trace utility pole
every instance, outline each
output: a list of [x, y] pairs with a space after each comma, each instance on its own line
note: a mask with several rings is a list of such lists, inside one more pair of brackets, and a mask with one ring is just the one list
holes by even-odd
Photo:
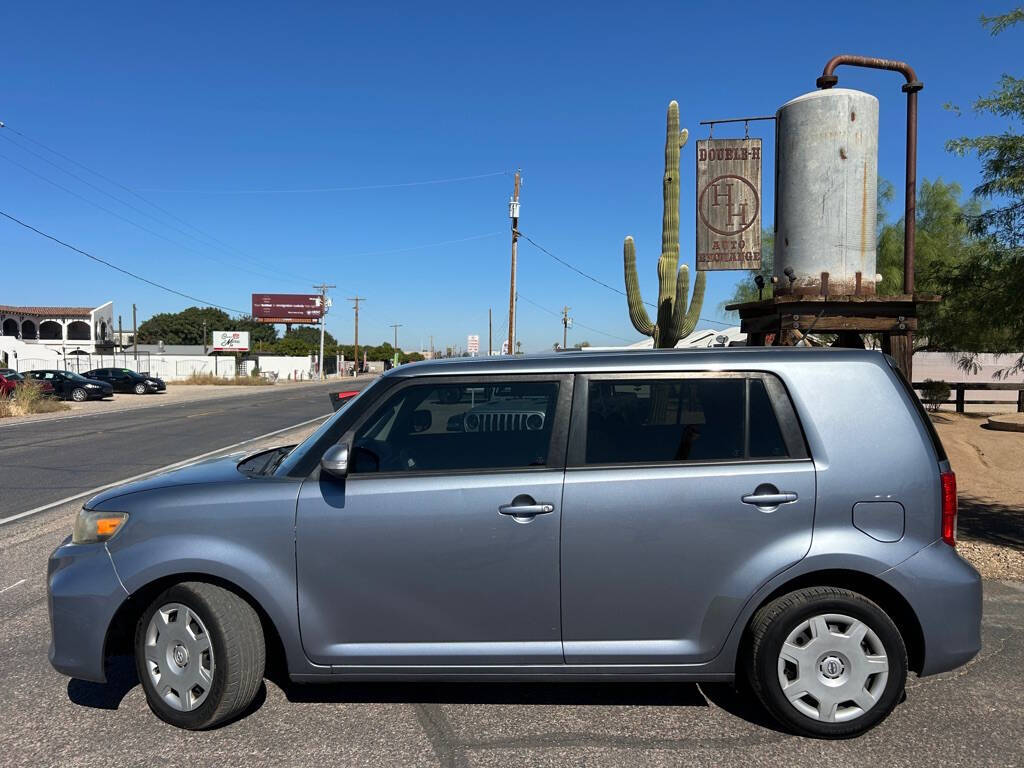
[[118, 344], [121, 348], [123, 353], [124, 346], [123, 339], [122, 317], [119, 313], [118, 320]]
[[430, 353], [431, 359], [434, 359], [434, 354], [435, 352], [433, 339], [433, 335], [430, 335]]
[[514, 192], [509, 204], [509, 215], [512, 222], [511, 227], [512, 236], [511, 257], [510, 295], [509, 306], [508, 345], [509, 354], [513, 354], [515, 337], [516, 300], [517, 244], [519, 235], [518, 228], [518, 223], [520, 208], [519, 197], [521, 173], [517, 170], [514, 176]]
[[394, 331], [394, 365], [398, 366], [397, 365], [399, 360], [399, 352], [397, 334], [398, 328], [403, 326], [401, 325], [403, 324], [395, 323], [390, 325]]
[[208, 351], [207, 344], [207, 322], [204, 317], [202, 322], [203, 340], [204, 355], [206, 355]]
[[563, 343], [562, 348], [567, 350], [567, 329], [571, 322], [571, 318], [569, 318], [568, 313], [571, 308], [567, 306], [563, 306], [562, 314], [563, 334]]
[[493, 355], [492, 325], [492, 311], [490, 307], [488, 310], [488, 356]]
[[132, 308], [133, 334], [133, 354], [135, 362], [135, 368], [137, 369], [138, 365], [137, 334], [137, 309], [136, 304], [133, 303]]
[[325, 334], [325, 318], [328, 308], [327, 290], [336, 286], [332, 284], [322, 284], [312, 286], [320, 292], [320, 307], [321, 311], [320, 324], [320, 342], [318, 363], [319, 377], [322, 382], [325, 378], [324, 354]]
[[358, 353], [359, 349], [358, 336], [359, 314], [359, 301], [366, 301], [365, 297], [349, 297], [348, 300], [354, 302], [354, 374], [358, 376], [359, 368], [359, 357]]

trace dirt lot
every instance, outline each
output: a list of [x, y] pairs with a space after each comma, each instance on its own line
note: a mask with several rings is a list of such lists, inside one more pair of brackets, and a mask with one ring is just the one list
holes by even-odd
[[979, 413], [958, 414], [942, 413], [931, 416], [957, 476], [959, 499], [959, 547], [961, 554], [975, 565], [985, 578], [1024, 580], [1024, 433], [990, 430], [985, 427], [986, 416]]

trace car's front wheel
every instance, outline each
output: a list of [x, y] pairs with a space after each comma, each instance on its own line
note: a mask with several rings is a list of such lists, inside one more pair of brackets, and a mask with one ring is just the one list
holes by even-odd
[[139, 395], [143, 395], [147, 393], [147, 387], [144, 383], [140, 382], [134, 385], [134, 390], [135, 394]]
[[80, 387], [75, 387], [71, 392], [71, 399], [77, 402], [85, 402], [88, 398], [88, 392], [84, 388]]
[[140, 618], [135, 634], [135, 655], [137, 671], [151, 709], [161, 719], [179, 727], [195, 730], [213, 727], [241, 714], [252, 702], [262, 682], [265, 664], [265, 643], [259, 616], [247, 602], [228, 590], [202, 582], [184, 582], [171, 587], [158, 596]]
[[748, 678], [758, 697], [775, 718], [796, 733], [822, 738], [849, 738], [863, 733], [887, 717], [903, 695], [908, 665], [905, 643], [893, 621], [877, 604], [856, 592], [830, 587], [810, 587], [786, 594], [759, 609], [751, 621]]

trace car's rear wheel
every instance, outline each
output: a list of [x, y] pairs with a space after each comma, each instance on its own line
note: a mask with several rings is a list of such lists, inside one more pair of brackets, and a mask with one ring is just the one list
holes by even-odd
[[134, 384], [134, 390], [135, 394], [139, 395], [143, 395], [147, 393], [147, 388], [145, 384], [141, 382]]
[[822, 738], [845, 738], [859, 735], [883, 720], [895, 707], [904, 692], [908, 664], [905, 644], [894, 622], [878, 605], [856, 592], [830, 587], [811, 587], [787, 594], [760, 608], [751, 621], [748, 678], [757, 695], [773, 716], [795, 733]]
[[75, 387], [71, 392], [71, 399], [77, 402], [85, 402], [88, 398], [88, 392], [84, 388], [80, 387]]
[[158, 596], [140, 618], [135, 634], [135, 655], [137, 671], [151, 709], [161, 719], [179, 727], [195, 730], [213, 727], [239, 715], [251, 704], [262, 682], [265, 664], [265, 642], [259, 617], [248, 603], [228, 590], [202, 582], [185, 582], [171, 587]]

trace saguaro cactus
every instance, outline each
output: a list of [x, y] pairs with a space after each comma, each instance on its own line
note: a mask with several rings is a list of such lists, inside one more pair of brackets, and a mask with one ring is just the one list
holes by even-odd
[[662, 251], [658, 262], [659, 294], [655, 324], [650, 320], [641, 295], [637, 276], [635, 246], [632, 236], [626, 236], [624, 243], [624, 267], [626, 292], [630, 318], [637, 331], [654, 339], [654, 348], [673, 348], [679, 340], [694, 331], [702, 305], [706, 280], [705, 272], [698, 272], [695, 280], [693, 297], [687, 310], [687, 299], [689, 291], [689, 271], [686, 265], [679, 267], [679, 179], [680, 151], [687, 141], [688, 131], [679, 129], [679, 114], [677, 101], [672, 100], [668, 106], [665, 152], [665, 171], [663, 179], [663, 205]]

